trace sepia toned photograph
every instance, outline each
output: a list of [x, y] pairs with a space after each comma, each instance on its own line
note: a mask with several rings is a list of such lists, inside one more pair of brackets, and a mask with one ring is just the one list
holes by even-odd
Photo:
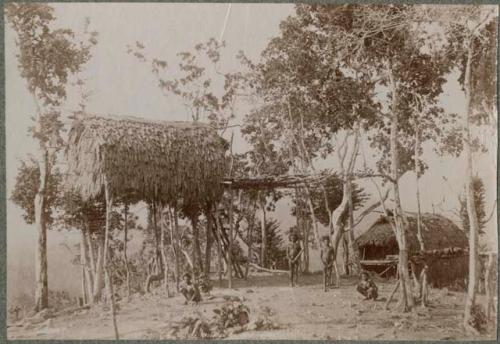
[[33, 3], [11, 2], [4, 4], [6, 231], [6, 336], [8, 340], [234, 340], [497, 341], [498, 291], [497, 152], [498, 136], [497, 91], [498, 5], [233, 3]]

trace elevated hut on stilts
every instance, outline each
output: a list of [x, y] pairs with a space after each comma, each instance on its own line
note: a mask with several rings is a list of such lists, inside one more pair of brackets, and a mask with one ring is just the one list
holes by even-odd
[[[134, 204], [140, 201], [147, 202], [153, 210], [153, 221], [157, 228], [159, 209], [169, 206], [178, 209], [193, 219], [206, 209], [214, 206], [221, 198], [223, 191], [222, 183], [226, 167], [226, 152], [229, 145], [206, 123], [154, 121], [132, 117], [97, 116], [80, 114], [75, 119], [70, 130], [66, 152], [68, 170], [66, 182], [69, 188], [85, 201], [90, 201], [104, 198], [106, 203], [105, 239], [103, 256], [105, 281], [108, 296], [114, 309], [113, 295], [111, 281], [107, 267], [108, 244], [112, 209], [117, 200], [126, 199]], [[164, 259], [157, 244], [155, 264], [158, 269], [150, 274], [148, 284], [152, 279], [164, 279]], [[201, 252], [195, 252], [201, 261]], [[194, 229], [194, 241], [198, 231]], [[159, 236], [158, 227], [154, 233]]]

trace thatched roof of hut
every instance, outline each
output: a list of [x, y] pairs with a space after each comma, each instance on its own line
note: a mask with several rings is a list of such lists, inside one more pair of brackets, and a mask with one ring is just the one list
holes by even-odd
[[[445, 248], [466, 248], [468, 244], [467, 237], [463, 231], [449, 219], [441, 215], [436, 214], [424, 213], [422, 216], [422, 235], [426, 250], [437, 250]], [[368, 246], [372, 246], [389, 247], [397, 245], [396, 238], [391, 225], [386, 216], [381, 216], [365, 233], [358, 237], [356, 241], [359, 247]], [[409, 250], [414, 252], [419, 250], [420, 248], [417, 236], [417, 217], [415, 213], [405, 213], [409, 222], [409, 228], [407, 228], [407, 242], [409, 246]]]
[[168, 204], [181, 200], [184, 206], [195, 206], [207, 201], [216, 201], [222, 194], [222, 185], [226, 164], [225, 153], [228, 147], [227, 142], [217, 135], [216, 131], [203, 123], [154, 121], [131, 117], [119, 117], [87, 115], [74, 121], [70, 131], [67, 150], [68, 170], [67, 182], [72, 189], [80, 194], [84, 200], [98, 197], [103, 192], [106, 179], [113, 197], [121, 197], [132, 191], [141, 199], [147, 201], [155, 199]]

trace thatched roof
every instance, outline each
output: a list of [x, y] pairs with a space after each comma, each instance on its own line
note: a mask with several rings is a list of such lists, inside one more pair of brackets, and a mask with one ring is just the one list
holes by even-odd
[[[447, 248], [465, 248], [468, 244], [467, 237], [463, 231], [449, 219], [441, 215], [436, 214], [424, 213], [422, 216], [422, 235], [426, 250], [431, 250]], [[385, 216], [381, 216], [369, 229], [356, 240], [359, 247], [377, 245], [375, 246], [388, 247], [397, 245], [396, 239], [392, 227]], [[407, 230], [407, 241], [410, 251], [418, 251], [420, 248], [417, 236], [417, 221], [416, 214], [412, 213], [406, 213], [409, 223], [409, 227]]]
[[132, 190], [143, 200], [152, 200], [156, 197], [160, 201], [171, 204], [181, 199], [184, 206], [194, 206], [206, 201], [218, 200], [222, 193], [222, 184], [226, 165], [225, 153], [227, 149], [227, 142], [220, 137], [207, 125], [202, 123], [154, 121], [130, 117], [117, 117], [88, 115], [75, 121], [70, 131], [67, 150], [68, 170], [68, 185], [86, 200], [98, 197], [103, 191], [106, 179], [114, 197], [120, 197]]

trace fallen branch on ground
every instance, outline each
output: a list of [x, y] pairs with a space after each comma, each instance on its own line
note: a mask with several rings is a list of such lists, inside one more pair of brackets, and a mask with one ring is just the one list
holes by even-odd
[[264, 268], [257, 265], [253, 263], [249, 263], [249, 265], [258, 270], [273, 273], [288, 273], [288, 271], [286, 270], [276, 270]]

